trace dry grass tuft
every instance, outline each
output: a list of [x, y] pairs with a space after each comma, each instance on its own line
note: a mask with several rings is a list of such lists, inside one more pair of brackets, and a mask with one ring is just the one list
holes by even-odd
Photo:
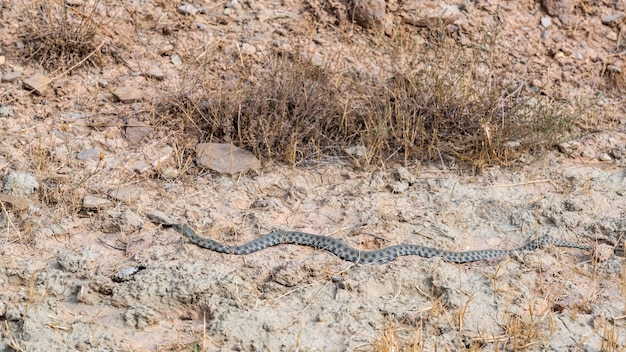
[[421, 326], [412, 331], [407, 331], [397, 324], [388, 322], [382, 327], [380, 335], [373, 341], [373, 350], [377, 352], [395, 352], [399, 351], [406, 352], [419, 352], [424, 351], [424, 344]]
[[68, 5], [62, 0], [37, 0], [27, 5], [23, 3], [19, 15], [22, 22], [19, 35], [25, 45], [21, 53], [29, 59], [35, 60], [43, 67], [50, 70], [59, 69], [64, 70], [73, 69], [86, 64], [94, 66], [103, 66], [103, 53], [108, 50], [108, 41], [103, 33], [107, 32], [105, 28], [105, 17], [99, 14], [98, 8], [99, 0], [92, 4], [76, 7]]
[[[553, 146], [562, 138], [582, 111], [567, 111], [564, 105], [530, 90], [522, 78], [497, 79], [507, 67], [493, 47], [493, 43], [484, 43], [468, 50], [439, 32], [433, 32], [426, 43], [416, 44], [411, 42], [411, 32], [383, 42], [383, 50], [396, 60], [391, 65], [379, 64], [386, 68], [376, 75], [339, 71], [330, 66], [317, 66], [295, 54], [271, 53], [264, 58], [261, 66], [239, 60], [217, 79], [202, 81], [205, 72], [190, 72], [184, 86], [166, 94], [157, 105], [157, 113], [165, 120], [183, 121], [184, 126], [193, 127], [203, 141], [229, 141], [252, 150], [263, 161], [280, 160], [296, 165], [319, 158], [340, 156], [351, 159], [358, 167], [384, 166], [390, 159], [407, 164], [420, 160], [454, 163], [459, 162], [476, 170], [491, 165], [510, 165], [522, 152], [542, 150]], [[365, 155], [354, 156], [345, 152], [352, 147], [361, 147]]]

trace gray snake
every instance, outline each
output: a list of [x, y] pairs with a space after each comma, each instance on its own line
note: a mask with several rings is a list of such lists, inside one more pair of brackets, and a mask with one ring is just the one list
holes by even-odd
[[170, 224], [175, 230], [200, 247], [221, 253], [240, 255], [251, 253], [281, 244], [297, 244], [327, 251], [346, 261], [362, 264], [376, 263], [381, 264], [390, 262], [402, 256], [415, 255], [426, 258], [440, 257], [449, 262], [456, 263], [463, 263], [500, 258], [518, 252], [535, 250], [548, 245], [586, 250], [590, 250], [594, 247], [559, 239], [543, 236], [529, 241], [522, 246], [510, 249], [496, 249], [465, 251], [448, 251], [420, 245], [408, 244], [395, 245], [378, 250], [364, 251], [353, 248], [341, 240], [330, 237], [295, 231], [282, 231], [269, 233], [244, 244], [235, 246], [225, 245], [211, 239], [198, 236], [191, 228], [178, 224]]

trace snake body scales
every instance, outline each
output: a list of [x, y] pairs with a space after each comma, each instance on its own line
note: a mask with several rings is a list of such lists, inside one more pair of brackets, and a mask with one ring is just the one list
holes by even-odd
[[288, 231], [272, 232], [244, 244], [236, 246], [225, 245], [211, 239], [198, 236], [191, 228], [178, 224], [171, 224], [172, 228], [187, 238], [193, 243], [200, 247], [220, 253], [242, 255], [251, 253], [282, 244], [293, 244], [307, 246], [328, 251], [343, 260], [360, 264], [367, 264], [374, 263], [381, 264], [393, 261], [399, 257], [404, 256], [415, 255], [426, 258], [440, 257], [449, 262], [456, 263], [463, 263], [500, 258], [518, 252], [535, 250], [548, 245], [586, 250], [590, 250], [594, 247], [558, 239], [554, 239], [547, 236], [539, 237], [529, 241], [522, 246], [510, 249], [496, 249], [465, 251], [448, 251], [420, 245], [408, 244], [401, 244], [388, 247], [379, 250], [363, 251], [353, 248], [341, 240], [330, 237], [295, 231]]

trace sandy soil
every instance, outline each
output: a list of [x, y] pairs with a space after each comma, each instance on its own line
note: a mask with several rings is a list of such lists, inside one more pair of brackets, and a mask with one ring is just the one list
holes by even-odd
[[[226, 51], [244, 42], [253, 44], [257, 61], [267, 46], [287, 45], [279, 30], [286, 28], [308, 41], [312, 18], [322, 24], [309, 46], [324, 59], [344, 50], [331, 24], [345, 19], [343, 2], [238, 2], [204, 4], [206, 12], [185, 18], [171, 4], [135, 2], [119, 6], [114, 25], [108, 25], [115, 38], [129, 40], [122, 53], [128, 62], [112, 61], [104, 68], [61, 77], [59, 85], [38, 97], [20, 89], [19, 81], [1, 82], [8, 114], [1, 115], [0, 172], [4, 177], [14, 170], [32, 173], [40, 184], [25, 208], [3, 199], [0, 226], [0, 351], [57, 351], [234, 350], [251, 351], [312, 350], [374, 350], [389, 330], [401, 340], [414, 340], [424, 350], [624, 351], [626, 340], [626, 270], [623, 257], [611, 256], [596, 263], [587, 252], [553, 247], [498, 260], [456, 265], [434, 258], [405, 257], [384, 265], [353, 265], [326, 252], [298, 246], [280, 246], [245, 256], [222, 255], [198, 248], [173, 231], [151, 223], [146, 215], [157, 209], [194, 228], [201, 235], [229, 243], [243, 243], [274, 229], [293, 229], [332, 236], [362, 249], [375, 249], [405, 242], [456, 250], [516, 247], [536, 236], [547, 235], [601, 248], [621, 244], [626, 233], [626, 123], [620, 98], [599, 90], [601, 58], [616, 47], [609, 34], [619, 32], [615, 25], [603, 25], [600, 17], [623, 9], [623, 5], [607, 1], [558, 19], [533, 2], [470, 2], [453, 23], [469, 37], [479, 31], [481, 23], [498, 18], [503, 22], [502, 40], [513, 52], [547, 68], [529, 73], [528, 80], [544, 80], [546, 94], [601, 96], [595, 117], [579, 124], [596, 127], [556, 149], [507, 169], [491, 167], [476, 175], [462, 174], [448, 164], [393, 166], [374, 171], [357, 171], [344, 160], [324, 161], [312, 167], [295, 168], [269, 162], [255, 172], [233, 176], [198, 171], [193, 165], [169, 178], [154, 171], [137, 172], [134, 165], [170, 145], [174, 132], [157, 128], [137, 145], [129, 142], [123, 130], [129, 116], [150, 122], [152, 101], [165, 86], [178, 84], [180, 69], [156, 49], [170, 43], [179, 53], [212, 41], [223, 41]], [[2, 4], [2, 38], [7, 49], [18, 45], [19, 5], [9, 1]], [[84, 195], [106, 200], [121, 186], [133, 187], [133, 199], [90, 210], [83, 207]], [[112, 84], [138, 87], [146, 97], [135, 104], [123, 104], [106, 99]], [[25, 77], [41, 71], [36, 64], [20, 61], [4, 48], [7, 60], [0, 68], [4, 74], [22, 70]], [[165, 81], [152, 80], [134, 72], [156, 65], [165, 72]], [[548, 43], [538, 44], [541, 17], [552, 18]], [[395, 20], [400, 20], [404, 3], [388, 2], [386, 12]], [[374, 34], [356, 27], [353, 42]], [[96, 156], [77, 159], [77, 153], [96, 148]], [[613, 65], [623, 64], [619, 55], [610, 57]], [[554, 58], [556, 52], [564, 53], [563, 63]]]

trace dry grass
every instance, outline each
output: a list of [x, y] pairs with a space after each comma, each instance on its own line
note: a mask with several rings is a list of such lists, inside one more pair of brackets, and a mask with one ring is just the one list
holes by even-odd
[[99, 12], [99, 0], [91, 4], [79, 7], [68, 6], [64, 0], [38, 0], [27, 4], [22, 2], [19, 15], [22, 22], [19, 35], [24, 44], [22, 55], [30, 60], [34, 60], [43, 67], [49, 70], [72, 70], [85, 64], [93, 66], [102, 66], [104, 59], [103, 53], [109, 50], [109, 41], [107, 37], [106, 22], [106, 17]]
[[[166, 93], [157, 105], [157, 112], [162, 120], [179, 121], [199, 135], [200, 139], [214, 142], [231, 141], [240, 146], [250, 149], [263, 161], [280, 160], [294, 165], [339, 156], [350, 159], [359, 167], [382, 166], [391, 160], [408, 164], [421, 160], [463, 164], [478, 170], [488, 165], [510, 165], [522, 152], [548, 149], [564, 136], [582, 110], [570, 112], [561, 104], [531, 91], [521, 79], [507, 81], [493, 78], [500, 72], [507, 69], [494, 53], [486, 49], [467, 50], [437, 31], [427, 43], [418, 45], [410, 42], [411, 33], [400, 34], [382, 48], [394, 58], [413, 57], [413, 61], [398, 61], [375, 76], [367, 77], [336, 69], [331, 65], [317, 66], [295, 54], [269, 53], [261, 66], [243, 60], [235, 61], [226, 73], [230, 79], [204, 80], [206, 71], [190, 71], [184, 85]], [[350, 156], [345, 150], [357, 146], [363, 147], [366, 155]]]

